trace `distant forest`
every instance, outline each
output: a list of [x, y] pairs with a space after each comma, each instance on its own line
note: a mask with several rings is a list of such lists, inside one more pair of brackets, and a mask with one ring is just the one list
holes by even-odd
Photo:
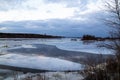
[[21, 33], [0, 33], [0, 38], [63, 38], [60, 36], [56, 36], [43, 34], [35, 34]]
[[120, 38], [116, 37], [103, 37], [105, 38], [101, 37], [97, 37], [93, 35], [83, 35], [81, 39], [82, 40], [96, 40], [100, 41], [107, 40], [113, 40], [120, 39]]

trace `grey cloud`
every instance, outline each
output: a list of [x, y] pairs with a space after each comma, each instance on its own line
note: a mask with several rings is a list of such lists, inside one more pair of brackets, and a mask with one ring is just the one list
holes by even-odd
[[[65, 3], [67, 7], [79, 7], [81, 4], [82, 0], [44, 0], [45, 3]], [[87, 0], [83, 1], [86, 2], [86, 1]]]
[[86, 6], [89, 2], [93, 1], [94, 2], [98, 1], [96, 0], [44, 0], [45, 3], [65, 3], [66, 5], [66, 7], [76, 7], [81, 9], [79, 10], [86, 10], [87, 9]]
[[23, 2], [28, 1], [26, 0], [0, 0], [0, 10], [2, 11], [6, 11], [12, 9], [16, 9], [20, 7], [21, 7]]
[[[108, 28], [106, 26], [100, 23], [95, 22], [95, 24], [93, 21], [92, 25], [90, 22], [84, 22], [72, 20], [64, 19], [55, 19], [51, 20], [46, 20], [42, 21], [42, 20], [31, 21], [27, 21], [13, 22], [5, 22], [0, 24], [0, 27], [3, 27], [4, 26], [8, 28], [9, 29], [8, 32], [21, 32], [36, 33], [43, 33], [55, 35], [70, 36], [82, 36], [84, 34], [91, 34], [99, 36], [105, 36], [109, 34], [107, 34]], [[32, 24], [28, 26], [27, 24]], [[33, 28], [35, 27], [32, 26], [36, 26], [38, 27]], [[8, 31], [6, 30], [2, 32]], [[32, 28], [30, 27], [34, 27]]]

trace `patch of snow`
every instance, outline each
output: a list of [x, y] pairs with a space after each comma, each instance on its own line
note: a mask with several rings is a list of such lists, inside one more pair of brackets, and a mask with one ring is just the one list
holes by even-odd
[[61, 71], [72, 70], [79, 70], [83, 69], [81, 67], [82, 65], [78, 63], [76, 63], [69, 61], [56, 58], [47, 57], [43, 56], [30, 56], [26, 55], [28, 56], [17, 54], [8, 54], [0, 56], [0, 64], [2, 65], [6, 65], [19, 67], [28, 68], [34, 69], [47, 70]]
[[35, 46], [31, 45], [24, 45], [26, 44], [22, 45], [22, 48], [37, 48]]
[[[17, 80], [27, 80], [29, 79], [25, 79], [29, 77], [32, 79], [30, 80], [43, 80], [44, 77], [46, 80], [83, 80], [83, 76], [76, 72], [71, 72], [67, 73], [63, 72], [48, 72], [46, 73], [33, 73], [35, 74], [31, 73], [23, 74], [18, 74], [17, 76]], [[14, 80], [14, 78], [15, 77], [11, 76], [9, 77], [8, 77], [5, 79], [3, 80]], [[15, 75], [14, 74], [14, 76], [15, 76]]]

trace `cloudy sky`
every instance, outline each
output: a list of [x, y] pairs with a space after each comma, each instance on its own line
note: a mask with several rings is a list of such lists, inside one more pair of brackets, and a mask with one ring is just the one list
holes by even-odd
[[107, 36], [108, 30], [108, 26], [107, 28], [100, 19], [104, 16], [102, 8], [103, 4], [102, 0], [0, 0], [0, 32], [11, 32], [28, 33], [32, 33], [49, 34], [53, 35], [72, 36], [80, 36], [84, 34], [91, 34], [99, 36]]

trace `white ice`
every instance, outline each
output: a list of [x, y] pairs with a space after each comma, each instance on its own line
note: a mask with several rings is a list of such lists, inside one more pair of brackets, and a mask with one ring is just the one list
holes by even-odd
[[56, 58], [47, 57], [43, 56], [30, 56], [26, 55], [28, 56], [17, 54], [8, 54], [0, 56], [0, 64], [2, 65], [6, 65], [18, 67], [27, 68], [35, 69], [46, 70], [63, 71], [70, 70], [81, 70], [82, 68], [81, 69], [81, 64], [72, 62], [70, 61], [60, 59]]

